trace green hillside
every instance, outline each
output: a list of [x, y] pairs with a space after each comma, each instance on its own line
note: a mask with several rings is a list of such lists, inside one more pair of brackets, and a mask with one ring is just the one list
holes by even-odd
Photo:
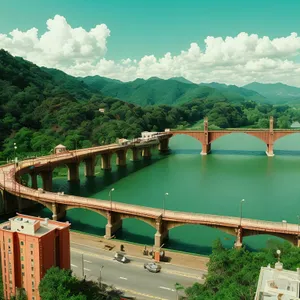
[[240, 88], [236, 86], [229, 86], [217, 84], [195, 84], [181, 77], [177, 77], [166, 80], [161, 79], [156, 77], [152, 77], [147, 80], [141, 79], [137, 79], [131, 82], [112, 81], [99, 76], [82, 78], [80, 79], [92, 88], [101, 92], [105, 95], [121, 99], [127, 102], [138, 104], [143, 106], [150, 105], [157, 105], [161, 104], [170, 105], [176, 105], [188, 102], [194, 99], [225, 100], [236, 103], [249, 100], [260, 102], [264, 102], [265, 98], [254, 91], [249, 91], [244, 88]]
[[257, 92], [266, 97], [267, 101], [272, 104], [285, 104], [283, 103], [292, 104], [300, 104], [300, 88], [295, 87], [287, 85], [280, 83], [270, 84], [266, 84], [255, 82], [254, 82], [244, 86], [244, 88], [252, 90]]

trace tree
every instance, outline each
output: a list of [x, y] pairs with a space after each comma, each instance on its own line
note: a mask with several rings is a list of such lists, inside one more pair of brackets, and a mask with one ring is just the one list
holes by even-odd
[[56, 267], [51, 267], [47, 272], [41, 281], [39, 285], [39, 291], [40, 295], [43, 300], [53, 300], [51, 299], [64, 300], [70, 299], [73, 300], [87, 300], [86, 296], [78, 292], [79, 280], [72, 276], [72, 270], [63, 270]]

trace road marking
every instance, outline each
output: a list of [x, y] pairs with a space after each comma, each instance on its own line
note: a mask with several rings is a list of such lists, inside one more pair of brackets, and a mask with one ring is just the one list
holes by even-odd
[[73, 264], [70, 265], [73, 267], [77, 268], [79, 267]]
[[173, 289], [161, 286], [159, 288], [166, 290], [168, 290], [173, 292], [176, 290]]
[[92, 262], [88, 260], [84, 260], [84, 262], [91, 263], [92, 263]]
[[123, 277], [119, 277], [120, 279], [127, 280], [127, 278]]
[[141, 296], [148, 298], [160, 300], [168, 300], [168, 299], [155, 296], [151, 295], [138, 292], [133, 290], [126, 289], [119, 287], [115, 287], [118, 289], [131, 294]]
[[85, 271], [92, 271], [90, 269], [84, 268]]

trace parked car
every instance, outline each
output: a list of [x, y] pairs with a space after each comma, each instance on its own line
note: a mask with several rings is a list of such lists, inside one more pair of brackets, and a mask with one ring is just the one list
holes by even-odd
[[119, 262], [126, 263], [130, 261], [124, 254], [120, 252], [116, 252], [114, 256], [114, 259], [118, 261]]
[[151, 262], [149, 263], [145, 263], [144, 265], [144, 269], [146, 269], [150, 272], [155, 273], [157, 273], [161, 271], [161, 266], [155, 263]]

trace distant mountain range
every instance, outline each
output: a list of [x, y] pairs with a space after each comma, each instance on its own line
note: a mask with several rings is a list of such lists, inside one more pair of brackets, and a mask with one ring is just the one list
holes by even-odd
[[165, 80], [157, 77], [152, 77], [147, 80], [139, 79], [129, 82], [123, 82], [99, 76], [90, 76], [79, 79], [83, 82], [95, 90], [102, 92], [104, 95], [114, 97], [132, 103], [138, 104], [143, 106], [148, 105], [155, 105], [160, 104], [175, 105], [190, 101], [194, 99], [200, 99], [207, 98], [213, 100], [227, 100], [234, 103], [250, 100], [262, 103], [279, 104], [300, 104], [300, 88], [289, 86], [281, 83], [271, 84], [265, 84], [253, 82], [242, 87], [217, 83], [217, 82], [196, 84], [182, 77], [176, 77]]
[[251, 100], [259, 102], [266, 102], [265, 97], [255, 91], [242, 88], [232, 85], [228, 86], [216, 83], [204, 84], [195, 84], [181, 77], [172, 78], [166, 80], [155, 77], [150, 78], [147, 80], [139, 79], [129, 82], [123, 82], [99, 76], [90, 76], [79, 79], [82, 81], [93, 89], [101, 92], [102, 94], [123, 100], [127, 102], [138, 104], [143, 106], [148, 105], [164, 104], [171, 105], [181, 104], [196, 99], [227, 100], [231, 102], [239, 102], [247, 100]]

